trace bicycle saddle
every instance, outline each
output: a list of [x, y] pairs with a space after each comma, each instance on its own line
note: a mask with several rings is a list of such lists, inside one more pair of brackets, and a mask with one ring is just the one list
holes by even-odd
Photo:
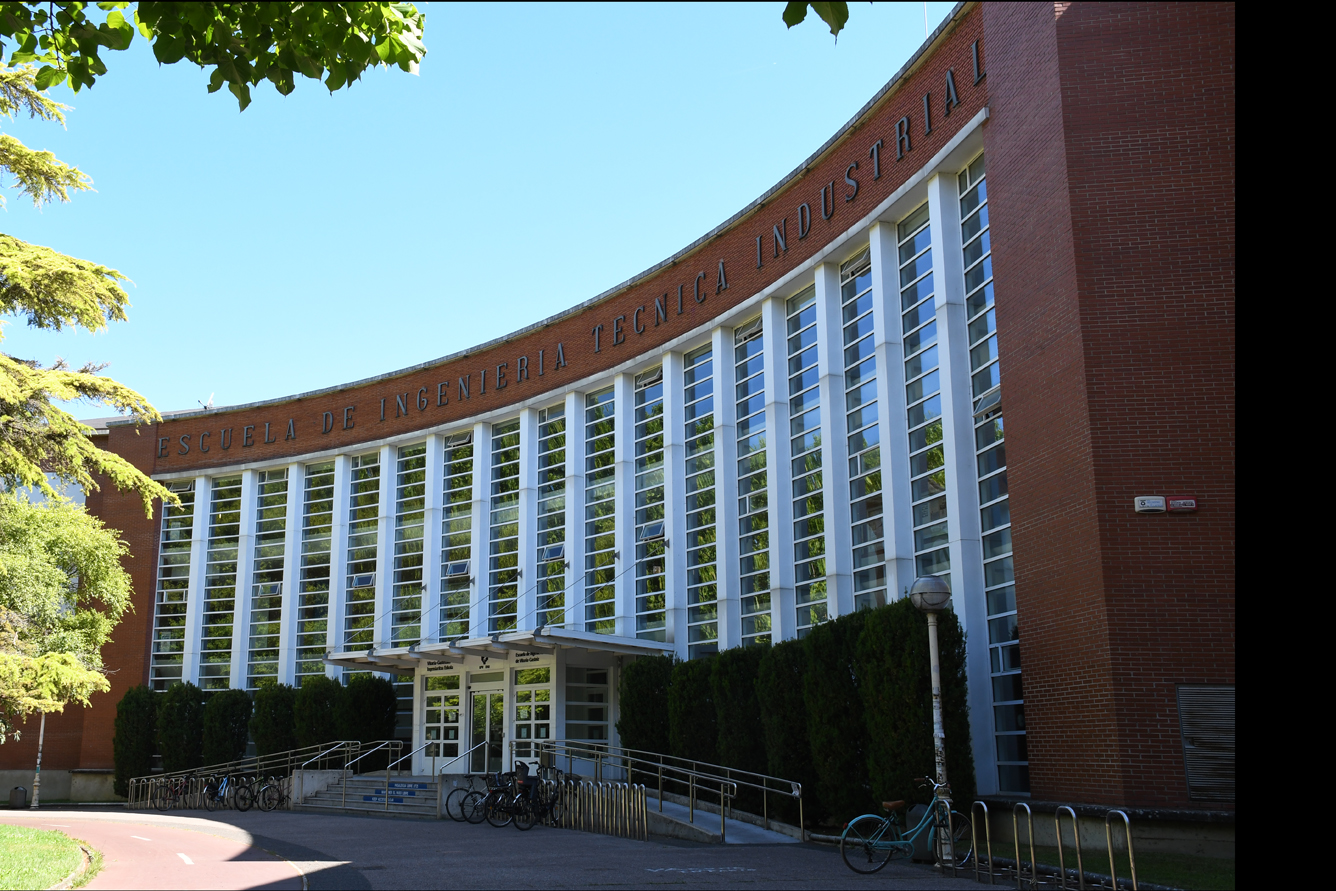
[[897, 800], [895, 801], [888, 801], [882, 802], [883, 809], [887, 811], [895, 811], [904, 807], [906, 803], [904, 800]]

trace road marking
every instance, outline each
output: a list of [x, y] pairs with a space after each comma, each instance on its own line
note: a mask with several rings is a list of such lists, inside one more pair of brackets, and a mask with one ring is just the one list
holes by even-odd
[[70, 828], [70, 824], [57, 824], [45, 823], [41, 825], [46, 825], [55, 827], [66, 828]]
[[194, 865], [194, 864], [190, 857], [183, 853], [178, 853], [177, 856], [181, 858], [186, 865]]
[[142, 836], [133, 835], [130, 837], [137, 839], [147, 841], [151, 841], [153, 840]]

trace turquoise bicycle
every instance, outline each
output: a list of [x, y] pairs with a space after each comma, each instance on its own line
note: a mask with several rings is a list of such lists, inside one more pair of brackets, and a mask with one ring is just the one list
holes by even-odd
[[[966, 865], [972, 853], [972, 828], [968, 818], [948, 807], [949, 787], [925, 777], [915, 780], [923, 788], [932, 787], [933, 798], [918, 824], [911, 829], [901, 831], [898, 812], [907, 805], [904, 800], [881, 803], [888, 813], [886, 817], [870, 814], [861, 815], [847, 824], [841, 836], [840, 847], [842, 857], [851, 870], [864, 874], [873, 873], [883, 868], [891, 859], [912, 857], [916, 841], [923, 832], [927, 831], [929, 849], [936, 851], [939, 831], [944, 833], [949, 820], [950, 834], [954, 847], [954, 866], [958, 868]], [[943, 865], [950, 868], [953, 864], [947, 860]], [[938, 852], [939, 859], [945, 860], [945, 856]]]

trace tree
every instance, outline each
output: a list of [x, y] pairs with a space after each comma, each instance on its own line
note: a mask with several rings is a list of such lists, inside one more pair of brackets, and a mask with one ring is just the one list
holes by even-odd
[[[324, 81], [331, 93], [359, 79], [367, 66], [392, 64], [412, 72], [427, 52], [422, 42], [424, 15], [410, 3], [358, 2], [289, 3], [149, 2], [98, 2], [106, 20], [97, 24], [87, 16], [87, 2], [0, 2], [0, 61], [14, 64], [39, 63], [36, 85], [42, 90], [65, 81], [76, 93], [107, 72], [100, 50], [127, 50], [137, 32], [150, 42], [159, 64], [173, 64], [183, 59], [212, 70], [208, 89], [211, 94], [226, 84], [244, 111], [250, 100], [250, 88], [268, 79], [283, 96], [295, 89], [295, 74]], [[136, 6], [129, 21], [122, 10]]]
[[716, 712], [710, 680], [713, 658], [704, 658], [675, 663], [673, 668], [668, 700], [671, 754], [677, 757], [707, 763], [718, 763], [717, 748], [718, 733]]
[[0, 492], [0, 744], [11, 733], [19, 735], [15, 724], [35, 712], [61, 711], [72, 700], [88, 706], [90, 695], [110, 688], [102, 672], [101, 649], [130, 603], [131, 583], [119, 561], [128, 549], [103, 523], [66, 501], [33, 504], [10, 493]]
[[339, 739], [336, 717], [336, 708], [345, 690], [338, 682], [323, 675], [306, 676], [296, 695], [293, 708], [295, 741], [298, 748], [321, 744]]
[[294, 731], [294, 708], [298, 690], [291, 686], [272, 682], [262, 684], [255, 693], [253, 714], [250, 723], [250, 734], [256, 745], [256, 754], [262, 756], [297, 748]]
[[118, 705], [114, 728], [113, 747], [114, 769], [114, 791], [117, 796], [127, 796], [129, 780], [149, 775], [152, 769], [157, 703], [154, 692], [144, 684], [129, 688]]
[[[818, 793], [808, 732], [809, 722], [804, 693], [804, 679], [808, 671], [808, 659], [803, 641], [794, 639], [776, 644], [767, 650], [758, 668], [757, 695], [760, 722], [763, 729], [769, 774], [802, 783], [803, 817], [810, 823], [818, 822], [823, 815]], [[784, 818], [797, 822], [799, 813], [795, 802], [783, 802], [779, 812]]]
[[171, 772], [195, 768], [202, 766], [203, 715], [204, 707], [202, 691], [191, 682], [175, 683], [159, 697], [157, 720], [157, 741], [164, 771]]
[[373, 674], [358, 673], [348, 676], [346, 686], [335, 707], [336, 724], [340, 739], [355, 740], [364, 743], [390, 739], [394, 736], [398, 703], [393, 683], [387, 679]]
[[244, 757], [249, 735], [249, 726], [252, 713], [252, 704], [250, 696], [245, 690], [229, 689], [211, 695], [204, 708], [202, 723], [202, 759], [205, 764], [218, 764], [238, 760]]
[[808, 712], [808, 734], [819, 799], [838, 822], [867, 812], [873, 801], [867, 777], [867, 735], [859, 692], [860, 680], [856, 658], [856, 644], [869, 611], [862, 610], [813, 627], [803, 642], [808, 658], [808, 669], [804, 679], [805, 704]]
[[672, 654], [654, 656], [642, 656], [626, 665], [620, 675], [619, 690], [619, 716], [617, 728], [623, 747], [665, 754], [669, 753], [668, 695], [675, 661]]

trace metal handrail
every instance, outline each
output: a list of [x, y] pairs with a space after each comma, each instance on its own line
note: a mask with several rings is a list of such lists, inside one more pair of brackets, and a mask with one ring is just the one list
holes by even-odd
[[402, 746], [402, 741], [398, 740], [383, 740], [373, 748], [361, 754], [356, 758], [349, 762], [345, 763], [343, 770], [347, 771], [351, 769], [352, 765], [373, 753], [383, 748], [392, 747], [396, 745]]
[[388, 769], [392, 768], [396, 765], [409, 758], [433, 744], [439, 744], [439, 740], [435, 740], [423, 744], [405, 755], [390, 763], [387, 768]]
[[356, 741], [339, 741], [336, 745], [301, 764], [298, 769], [305, 769], [307, 765], [319, 760], [345, 746], [353, 746], [355, 752], [357, 747], [360, 747], [360, 743]]
[[453, 757], [443, 765], [441, 769], [436, 772], [438, 776], [444, 773], [444, 769], [454, 762], [464, 758], [471, 754], [478, 749], [490, 744], [490, 741], [484, 740], [469, 749], [463, 753]]

